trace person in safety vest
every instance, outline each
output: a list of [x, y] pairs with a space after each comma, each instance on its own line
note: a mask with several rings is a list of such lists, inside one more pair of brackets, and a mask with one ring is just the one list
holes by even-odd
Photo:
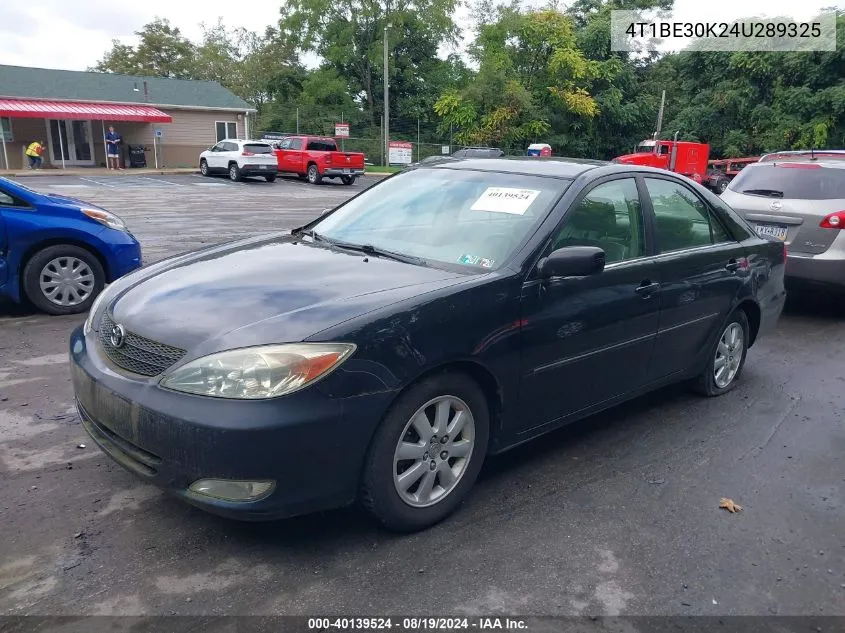
[[25, 153], [28, 158], [30, 163], [29, 166], [30, 169], [40, 169], [42, 162], [42, 155], [44, 151], [44, 141], [33, 141], [27, 148]]

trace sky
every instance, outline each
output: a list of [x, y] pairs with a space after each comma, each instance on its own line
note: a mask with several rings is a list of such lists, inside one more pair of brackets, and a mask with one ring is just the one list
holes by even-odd
[[[250, 3], [248, 7], [229, 0], [146, 0], [142, 2], [129, 2], [125, 0], [3, 0], [2, 19], [0, 23], [0, 64], [75, 70], [83, 70], [95, 64], [111, 46], [114, 37], [130, 44], [136, 41], [133, 33], [156, 17], [167, 18], [189, 38], [198, 39], [201, 33], [200, 23], [214, 24], [220, 16], [228, 27], [242, 27], [261, 32], [268, 25], [277, 23], [279, 0], [266, 0]], [[722, 22], [755, 15], [785, 15], [800, 19], [810, 18], [820, 7], [845, 6], [845, 2], [833, 0], [742, 0], [675, 0], [675, 14], [686, 20], [714, 19], [714, 13]], [[314, 59], [305, 59], [306, 63], [314, 65]], [[531, 0], [530, 4], [537, 6], [539, 1]], [[465, 31], [468, 40], [472, 35]]]

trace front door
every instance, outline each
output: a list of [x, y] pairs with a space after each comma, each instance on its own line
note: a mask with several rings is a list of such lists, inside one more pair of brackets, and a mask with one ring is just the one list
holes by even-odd
[[64, 157], [64, 166], [94, 166], [94, 148], [91, 122], [76, 120], [71, 121], [61, 120], [47, 120], [47, 128], [51, 162], [54, 165], [61, 165]]
[[545, 281], [528, 279], [523, 288], [523, 381], [520, 401], [523, 414], [517, 433], [528, 434], [580, 411], [641, 387], [646, 383], [659, 317], [659, 285], [657, 265], [649, 250], [637, 182], [630, 176], [603, 182], [593, 187], [569, 210], [544, 254], [563, 247], [581, 245], [601, 247], [605, 252], [607, 264], [603, 272], [589, 277], [555, 278]]

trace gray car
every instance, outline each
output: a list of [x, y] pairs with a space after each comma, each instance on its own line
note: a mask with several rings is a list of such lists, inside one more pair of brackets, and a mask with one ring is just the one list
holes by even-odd
[[784, 242], [788, 250], [786, 274], [789, 281], [820, 285], [845, 291], [845, 177], [845, 161], [819, 156], [814, 160], [801, 156], [782, 156], [778, 159], [750, 164], [738, 174], [721, 196], [724, 201], [746, 219], [761, 236], [769, 236]]

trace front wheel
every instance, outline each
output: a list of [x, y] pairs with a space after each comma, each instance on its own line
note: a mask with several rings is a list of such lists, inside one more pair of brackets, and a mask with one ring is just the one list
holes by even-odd
[[730, 316], [714, 346], [710, 350], [707, 364], [703, 372], [698, 378], [694, 386], [695, 390], [702, 395], [710, 397], [719, 396], [729, 391], [735, 387], [741, 374], [746, 359], [749, 337], [749, 325], [747, 316], [742, 309], [738, 309]]
[[728, 186], [729, 182], [727, 179], [723, 179], [719, 181], [718, 181], [716, 185], [716, 189], [719, 194], [724, 193]]
[[312, 164], [308, 168], [307, 175], [307, 179], [310, 184], [316, 185], [321, 183], [322, 177], [318, 170], [317, 166]]
[[424, 529], [446, 518], [458, 507], [474, 484], [486, 456], [489, 433], [489, 411], [486, 397], [476, 382], [464, 374], [447, 372], [426, 378], [410, 388], [394, 403], [375, 435], [367, 455], [361, 484], [360, 499], [364, 508], [386, 527], [395, 531], [408, 532]]
[[354, 184], [356, 180], [356, 176], [341, 176], [341, 180], [343, 184], [349, 186]]
[[236, 163], [232, 163], [229, 167], [229, 177], [231, 181], [235, 182], [239, 182], [243, 179], [239, 168]]
[[206, 176], [206, 177], [210, 175], [209, 168], [206, 160], [202, 159], [200, 163], [200, 171], [202, 175], [202, 176]]
[[62, 244], [48, 247], [36, 253], [26, 264], [23, 271], [23, 285], [26, 296], [32, 304], [44, 312], [53, 315], [66, 315], [86, 312], [105, 285], [105, 275], [101, 264], [93, 254], [79, 246]]

